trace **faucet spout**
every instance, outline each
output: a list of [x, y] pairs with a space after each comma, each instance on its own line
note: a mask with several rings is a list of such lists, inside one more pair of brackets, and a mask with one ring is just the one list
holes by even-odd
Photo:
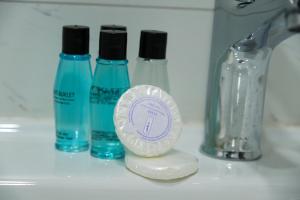
[[273, 17], [264, 23], [256, 29], [253, 33], [249, 34], [246, 38], [242, 39], [232, 45], [237, 49], [244, 51], [250, 51], [254, 49], [258, 49], [264, 47], [269, 47], [273, 49], [281, 42], [295, 34], [300, 32], [300, 13], [299, 9], [293, 9], [289, 10], [284, 10]]
[[[300, 32], [300, 14], [299, 9], [300, 3], [295, 0], [263, 0], [259, 1], [251, 0], [216, 0], [216, 4], [217, 8], [214, 20], [214, 28], [211, 55], [206, 107], [205, 134], [204, 142], [201, 147], [201, 151], [210, 156], [223, 159], [242, 160], [254, 160], [261, 157], [261, 152], [260, 141], [262, 129], [262, 124], [267, 73], [272, 51], [279, 43], [294, 34]], [[223, 28], [222, 32], [219, 28]]]

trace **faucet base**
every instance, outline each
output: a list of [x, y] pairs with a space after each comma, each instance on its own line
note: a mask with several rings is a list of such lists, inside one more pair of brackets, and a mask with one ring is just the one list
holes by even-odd
[[260, 159], [262, 155], [260, 151], [250, 152], [246, 152], [228, 151], [222, 150], [206, 146], [207, 145], [202, 145], [200, 148], [200, 152], [201, 152], [210, 157], [226, 160], [243, 161], [252, 161]]

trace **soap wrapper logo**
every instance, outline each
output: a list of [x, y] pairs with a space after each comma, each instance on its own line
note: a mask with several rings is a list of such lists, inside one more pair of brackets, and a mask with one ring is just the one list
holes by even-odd
[[104, 88], [96, 86], [92, 86], [91, 88], [90, 95], [90, 103], [99, 104], [116, 104], [121, 95], [128, 89], [126, 88]]
[[143, 132], [144, 135], [149, 135], [152, 125], [153, 121], [154, 121], [154, 117], [149, 115], [146, 121]]
[[128, 117], [129, 122], [128, 127], [125, 128], [128, 130], [135, 130], [134, 132], [140, 135], [144, 140], [151, 141], [157, 141], [162, 139], [169, 135], [172, 125], [172, 117], [171, 112], [168, 106], [163, 102], [157, 98], [153, 97], [145, 97], [138, 99], [132, 103], [129, 110]]
[[66, 105], [70, 105], [71, 103], [75, 101], [75, 92], [67, 91], [58, 90], [54, 90], [53, 95], [54, 93], [54, 99], [55, 103]]

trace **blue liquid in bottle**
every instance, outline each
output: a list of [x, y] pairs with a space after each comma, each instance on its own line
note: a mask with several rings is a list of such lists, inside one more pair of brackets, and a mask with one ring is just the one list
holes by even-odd
[[98, 58], [90, 93], [91, 113], [92, 145], [91, 148], [91, 156], [104, 159], [119, 159], [124, 157], [124, 149], [115, 132], [115, 129], [113, 121], [113, 115], [115, 106], [119, 98], [130, 86], [126, 56], [126, 43], [127, 35], [125, 31], [120, 31], [113, 30], [109, 31], [101, 31], [100, 36], [100, 53]]
[[[89, 146], [88, 137], [89, 139], [90, 125], [90, 117], [89, 94], [92, 79], [92, 75], [90, 61], [90, 56], [88, 53], [88, 43], [89, 31], [88, 27], [76, 26], [64, 26], [63, 53], [60, 54], [60, 61], [57, 72], [54, 88], [54, 108], [55, 114], [56, 140], [55, 147], [59, 150], [69, 152], [78, 152], [88, 150]], [[82, 40], [80, 45], [76, 46], [72, 40], [78, 38], [78, 40]], [[75, 54], [69, 54], [71, 53], [77, 53]]]

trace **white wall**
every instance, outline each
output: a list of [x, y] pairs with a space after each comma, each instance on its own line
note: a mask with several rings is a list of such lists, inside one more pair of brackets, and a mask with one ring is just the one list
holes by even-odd
[[284, 125], [300, 125], [300, 33], [299, 35], [295, 35], [288, 39], [284, 41], [274, 50], [270, 64], [267, 87], [266, 104], [265, 103], [266, 110], [265, 117], [268, 122], [272, 122], [272, 124], [278, 123], [282, 123]]
[[[178, 104], [185, 122], [196, 121], [203, 122], [210, 45], [213, 17], [213, 0], [129, 0], [65, 0], [47, 1], [43, 0], [31, 1], [27, 0], [15, 1], [0, 1], [0, 117], [52, 117], [52, 87], [58, 61], [58, 57], [61, 47], [61, 27], [66, 24], [81, 24], [91, 26], [91, 35], [90, 50], [94, 60], [97, 56], [99, 29], [101, 24], [120, 24], [128, 26], [128, 54], [130, 75], [133, 72], [138, 51], [139, 33], [141, 29], [153, 29], [164, 30], [169, 33], [167, 53], [171, 92]], [[297, 86], [300, 82], [300, 53], [300, 36], [288, 40], [276, 49], [271, 63], [266, 103], [266, 121], [270, 123], [300, 124], [300, 94]]]

